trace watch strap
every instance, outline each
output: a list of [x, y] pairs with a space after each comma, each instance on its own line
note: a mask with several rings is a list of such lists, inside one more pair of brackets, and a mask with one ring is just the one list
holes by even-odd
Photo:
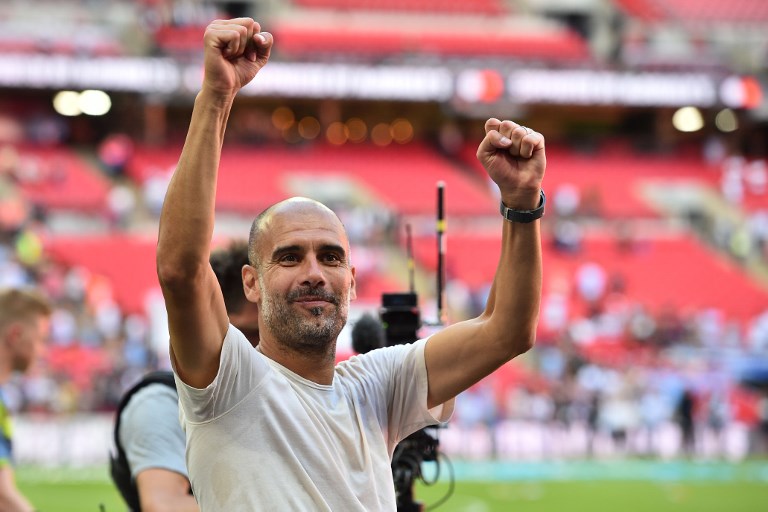
[[530, 210], [517, 210], [509, 208], [504, 205], [503, 201], [500, 201], [500, 213], [508, 222], [529, 223], [541, 218], [544, 214], [546, 198], [543, 188], [540, 192], [540, 202], [537, 208]]

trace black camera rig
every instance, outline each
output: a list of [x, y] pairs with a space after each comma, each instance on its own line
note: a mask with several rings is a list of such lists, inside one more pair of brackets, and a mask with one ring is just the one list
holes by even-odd
[[[415, 432], [404, 439], [396, 446], [393, 456], [391, 466], [395, 486], [398, 512], [419, 512], [423, 510], [422, 504], [414, 500], [413, 485], [417, 479], [422, 478], [422, 462], [438, 462], [439, 440], [431, 432], [439, 427], [426, 427]], [[421, 320], [417, 295], [411, 291], [407, 293], [386, 293], [382, 295], [382, 305], [379, 314], [385, 333], [386, 346], [411, 343], [418, 339], [418, 331], [421, 326]]]
[[[424, 427], [404, 439], [396, 446], [393, 456], [391, 466], [395, 486], [398, 512], [420, 512], [424, 510], [423, 504], [414, 500], [413, 485], [418, 478], [427, 483], [422, 472], [422, 462], [433, 462], [437, 464], [436, 475], [440, 474], [439, 465], [441, 456], [439, 450], [439, 441], [436, 434], [440, 426]], [[414, 280], [414, 263], [410, 225], [406, 225], [406, 234], [410, 291], [405, 293], [383, 293], [379, 316], [384, 329], [386, 346], [411, 343], [417, 341], [422, 322]], [[444, 183], [440, 181], [437, 185], [437, 221], [436, 225], [437, 241], [437, 320], [433, 325], [437, 326], [444, 325], [444, 258], [445, 254]], [[453, 486], [451, 481], [451, 487], [448, 493], [438, 504], [446, 500], [452, 492]]]

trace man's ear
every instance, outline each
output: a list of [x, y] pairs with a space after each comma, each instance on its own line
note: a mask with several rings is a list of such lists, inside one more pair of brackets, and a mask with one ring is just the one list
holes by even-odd
[[356, 270], [354, 266], [351, 269], [352, 278], [351, 282], [350, 291], [349, 297], [351, 301], [356, 299], [356, 283], [355, 276]]
[[243, 287], [246, 298], [251, 302], [255, 303], [259, 303], [260, 299], [260, 290], [257, 272], [253, 266], [249, 265], [244, 265], [241, 270], [242, 274]]

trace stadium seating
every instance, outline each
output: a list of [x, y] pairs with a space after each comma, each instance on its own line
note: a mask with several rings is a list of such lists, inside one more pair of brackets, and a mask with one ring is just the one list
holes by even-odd
[[[695, 185], [712, 189], [715, 194], [720, 174], [717, 169], [709, 167], [698, 158], [681, 152], [669, 155], [642, 155], [614, 142], [590, 152], [583, 152], [555, 143], [547, 144], [548, 167], [546, 177], [546, 186], [552, 200], [554, 192], [564, 185], [575, 186], [583, 201], [593, 201], [592, 205], [582, 205], [596, 215], [608, 219], [627, 218], [658, 218], [660, 214], [644, 196], [644, 186], [665, 181]], [[461, 153], [462, 161], [479, 176], [484, 176], [485, 172], [475, 158], [476, 147], [466, 144]]]
[[[279, 200], [292, 195], [317, 195], [323, 184], [332, 179], [339, 180], [333, 187], [337, 190], [349, 190], [346, 201], [357, 202], [369, 200], [401, 214], [433, 214], [436, 208], [435, 193], [437, 182], [443, 180], [446, 184], [446, 192], [452, 200], [447, 202], [447, 213], [453, 215], [475, 215], [492, 213], [494, 209], [493, 201], [487, 189], [470, 178], [452, 163], [424, 145], [414, 144], [381, 148], [369, 145], [336, 147], [323, 145], [300, 147], [278, 147], [260, 148], [228, 147], [222, 157], [218, 186], [218, 204], [220, 209], [253, 214]], [[166, 172], [178, 159], [179, 149], [165, 148], [138, 148], [126, 171], [141, 184], [154, 172]]]
[[17, 183], [23, 195], [32, 203], [48, 209], [67, 209], [93, 213], [104, 212], [110, 184], [98, 170], [75, 153], [72, 149], [65, 147], [52, 147], [27, 146], [18, 148], [20, 167], [17, 178]]
[[613, 2], [627, 14], [635, 18], [645, 21], [656, 21], [664, 19], [666, 15], [666, 13], [660, 6], [656, 4], [655, 0], [616, 0]]
[[[461, 28], [459, 38], [454, 30], [447, 30], [439, 25], [422, 27], [417, 30], [408, 30], [387, 24], [368, 26], [343, 25], [313, 26], [293, 24], [288, 21], [281, 21], [273, 26], [272, 30], [280, 42], [278, 49], [280, 55], [315, 57], [319, 54], [339, 53], [349, 55], [382, 57], [396, 55], [437, 55], [449, 58], [468, 56], [479, 56], [486, 57], [499, 56], [541, 60], [550, 62], [585, 61], [589, 58], [589, 50], [585, 41], [573, 32], [565, 28], [542, 28], [534, 32], [530, 31], [509, 30], [495, 32], [469, 26]], [[323, 41], [318, 48], [317, 41]]]
[[727, 23], [760, 23], [768, 20], [768, 3], [762, 0], [734, 0], [730, 2], [723, 2], [719, 0], [615, 0], [616, 4], [628, 14], [646, 21], [674, 21], [686, 23], [705, 22], [722, 24]]
[[170, 53], [200, 52], [200, 44], [205, 30], [205, 26], [195, 25], [175, 26], [171, 25], [163, 25], [154, 34], [154, 40], [156, 45], [161, 49]]
[[[304, 0], [297, 2], [286, 14], [270, 16], [266, 22], [268, 29], [279, 43], [275, 47], [275, 58], [306, 58], [312, 60], [325, 57], [374, 58], [420, 55], [448, 58], [471, 56], [488, 58], [496, 56], [552, 62], [584, 62], [589, 60], [590, 51], [585, 40], [569, 28], [557, 23], [503, 18], [511, 13], [506, 5], [496, 0], [453, 1], [445, 2], [432, 0], [387, 2], [368, 0]], [[154, 32], [155, 43], [161, 50], [173, 54], [198, 52], [205, 24], [165, 24]]]
[[126, 313], [146, 313], [147, 293], [158, 288], [155, 261], [156, 236], [149, 237], [127, 234], [108, 235], [49, 237], [44, 243], [46, 252], [54, 260], [73, 267], [81, 266], [88, 269], [91, 273], [105, 277], [110, 281], [115, 300]]
[[[126, 234], [112, 235], [70, 236], [48, 237], [45, 241], [45, 249], [50, 258], [71, 267], [83, 267], [88, 269], [90, 273], [106, 278], [111, 285], [115, 300], [126, 313], [146, 314], [148, 296], [159, 291], [155, 262], [156, 236], [146, 236]], [[367, 271], [358, 288], [358, 300], [365, 303], [379, 303], [383, 292], [392, 292], [401, 291], [403, 287], [398, 280], [374, 271]]]
[[[580, 251], [574, 254], [562, 253], [553, 248], [550, 239], [545, 240], [544, 263], [544, 290], [550, 289], [550, 281], [565, 276], [574, 276], [579, 266], [587, 262], [594, 262], [603, 267], [608, 275], [621, 275], [626, 283], [626, 294], [654, 311], [668, 305], [687, 312], [709, 308], [721, 309], [730, 319], [743, 321], [758, 315], [768, 303], [768, 291], [757, 284], [737, 265], [712, 251], [690, 235], [638, 239], [630, 251], [624, 250], [610, 234], [585, 236]], [[450, 233], [447, 238], [446, 266], [449, 278], [458, 278], [476, 290], [490, 283], [497, 267], [501, 235], [481, 235]], [[434, 240], [419, 238], [414, 241], [414, 253], [418, 263], [430, 269], [436, 269], [436, 256], [433, 248]], [[581, 307], [572, 307], [572, 311], [580, 311]]]
[[474, 14], [497, 15], [508, 11], [508, 4], [501, 0], [376, 0], [294, 0], [295, 4], [305, 8], [320, 8], [344, 10], [402, 11], [407, 12], [427, 12], [436, 13], [443, 12], [467, 14]]
[[[411, 30], [385, 24], [362, 25], [346, 24], [295, 23], [289, 20], [277, 20], [268, 27], [279, 42], [275, 50], [277, 55], [291, 58], [302, 57], [316, 59], [320, 56], [329, 54], [354, 56], [375, 57], [422, 54], [447, 57], [474, 56], [480, 57], [501, 56], [557, 62], [578, 61], [582, 62], [589, 59], [589, 48], [583, 39], [567, 28], [551, 27], [533, 31], [512, 30], [495, 32], [467, 27], [461, 29], [461, 37], [457, 37], [455, 31], [442, 28], [438, 25]], [[171, 53], [198, 52], [204, 28], [200, 26], [163, 26], [155, 33], [155, 41], [159, 48]]]

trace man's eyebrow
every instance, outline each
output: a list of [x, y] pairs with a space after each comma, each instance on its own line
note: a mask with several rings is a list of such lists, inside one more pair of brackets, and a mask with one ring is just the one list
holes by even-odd
[[340, 253], [346, 256], [346, 252], [344, 248], [340, 245], [336, 244], [325, 244], [320, 247], [320, 251], [327, 252], [335, 252]]
[[[286, 254], [297, 253], [303, 253], [304, 249], [299, 245], [293, 244], [295, 245], [290, 245], [278, 247], [274, 250], [271, 256], [273, 260], [277, 260], [282, 256]], [[319, 247], [319, 252], [324, 252], [326, 253], [331, 252], [343, 255], [345, 257], [348, 255], [342, 245], [329, 243], [328, 244], [324, 244]]]
[[273, 251], [271, 256], [273, 260], [279, 259], [280, 256], [291, 253], [301, 252], [302, 248], [298, 245], [290, 245], [278, 247]]

